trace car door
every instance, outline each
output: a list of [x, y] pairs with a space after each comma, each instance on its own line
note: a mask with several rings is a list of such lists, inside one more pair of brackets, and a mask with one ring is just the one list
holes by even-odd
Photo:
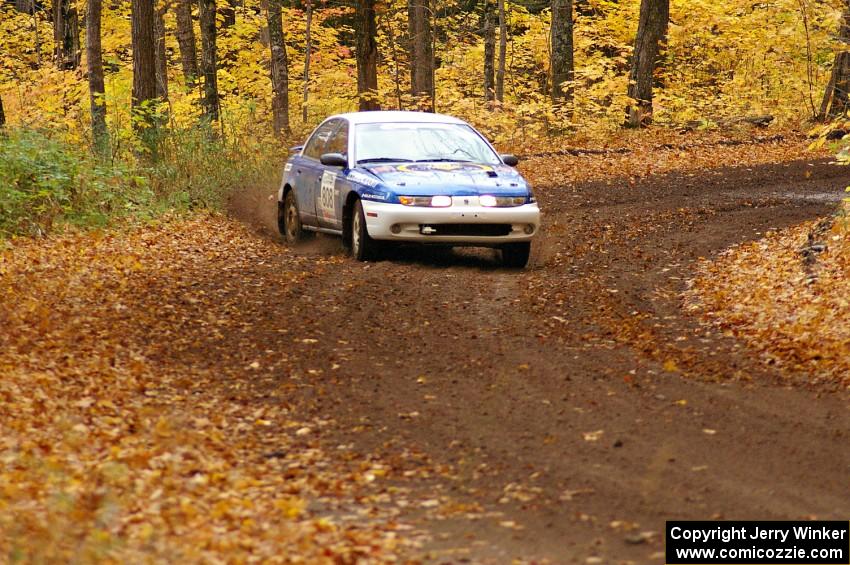
[[[316, 212], [320, 227], [337, 230], [342, 229], [342, 204], [341, 200], [344, 186], [347, 182], [344, 178], [348, 168], [320, 165], [319, 187], [316, 197]], [[324, 147], [323, 153], [338, 153], [348, 158], [348, 150], [349, 122], [344, 119], [340, 120]]]
[[326, 144], [339, 125], [340, 119], [326, 121], [316, 130], [307, 142], [300, 158], [296, 159], [293, 164], [294, 180], [293, 184], [303, 225], [318, 227], [319, 223], [317, 215], [317, 200], [320, 190], [321, 179], [323, 171], [320, 158], [325, 151]]

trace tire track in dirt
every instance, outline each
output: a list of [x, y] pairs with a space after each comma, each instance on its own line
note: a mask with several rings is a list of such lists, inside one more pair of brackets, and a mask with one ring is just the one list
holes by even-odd
[[[824, 194], [840, 194], [850, 174], [825, 162], [801, 162], [646, 178], [634, 185], [601, 183], [538, 189], [547, 226], [530, 271], [502, 271], [491, 252], [457, 251], [447, 255], [420, 250], [395, 251], [385, 261], [364, 265], [337, 256], [292, 292], [278, 288], [262, 288], [269, 314], [248, 329], [248, 341], [289, 354], [290, 370], [253, 385], [259, 403], [274, 387], [297, 411], [336, 421], [320, 438], [328, 447], [351, 445], [358, 456], [417, 461], [433, 470], [410, 480], [394, 476], [390, 486], [461, 508], [480, 507], [480, 512], [437, 513], [419, 508], [402, 508], [398, 517], [431, 534], [431, 541], [415, 557], [438, 562], [466, 557], [478, 562], [502, 562], [515, 557], [569, 563], [595, 556], [608, 561], [661, 562], [663, 521], [675, 518], [843, 518], [850, 501], [846, 478], [850, 463], [844, 432], [850, 422], [847, 394], [803, 386], [799, 378], [777, 375], [735, 341], [715, 334], [682, 312], [680, 296], [694, 260], [765, 232], [829, 212]], [[282, 341], [279, 328], [289, 329]]]

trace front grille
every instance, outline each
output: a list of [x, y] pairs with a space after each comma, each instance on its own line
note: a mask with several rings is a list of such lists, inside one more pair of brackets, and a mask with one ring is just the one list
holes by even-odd
[[443, 236], [463, 236], [486, 237], [496, 237], [509, 235], [512, 230], [511, 224], [422, 224], [420, 227], [420, 232], [426, 235]]

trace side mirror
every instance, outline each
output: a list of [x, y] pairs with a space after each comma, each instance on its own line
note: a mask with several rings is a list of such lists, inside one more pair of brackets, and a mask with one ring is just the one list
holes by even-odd
[[509, 154], [499, 156], [504, 164], [512, 167], [516, 167], [519, 163], [519, 159], [515, 155]]
[[321, 164], [326, 166], [347, 168], [348, 164], [348, 161], [346, 157], [339, 153], [326, 153], [321, 155], [320, 160]]

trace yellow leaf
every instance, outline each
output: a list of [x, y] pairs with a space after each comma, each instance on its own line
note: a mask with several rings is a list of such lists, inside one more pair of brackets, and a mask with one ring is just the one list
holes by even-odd
[[274, 506], [286, 517], [290, 519], [298, 518], [303, 512], [306, 506], [305, 501], [299, 498], [293, 497], [283, 499], [279, 499], [274, 502]]
[[161, 437], [167, 437], [171, 435], [171, 428], [169, 423], [164, 417], [160, 417], [155, 425], [154, 430], [157, 435]]

